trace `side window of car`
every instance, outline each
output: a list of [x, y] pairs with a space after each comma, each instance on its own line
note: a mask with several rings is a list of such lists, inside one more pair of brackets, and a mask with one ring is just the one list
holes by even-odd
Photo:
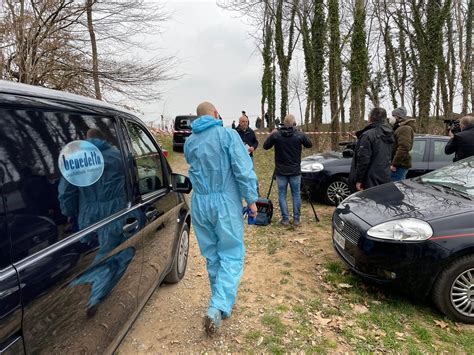
[[[95, 223], [126, 206], [125, 174], [122, 155], [118, 149], [114, 120], [108, 117], [64, 112], [48, 112], [33, 109], [23, 110], [12, 110], [0, 109], [0, 168], [4, 173], [3, 189], [7, 213], [8, 227], [11, 239], [13, 262], [43, 249]], [[115, 198], [114, 212], [102, 214], [89, 211], [87, 206], [94, 204], [101, 196], [108, 201]]]
[[165, 187], [163, 171], [161, 160], [161, 155], [152, 139], [146, 131], [137, 124], [130, 121], [127, 122], [127, 127], [130, 137], [139, 180], [139, 190], [142, 195], [153, 192]]
[[454, 153], [449, 155], [445, 154], [445, 147], [447, 143], [447, 140], [435, 140], [434, 143], [434, 154], [433, 161], [436, 162], [452, 162], [453, 160], [453, 155]]
[[426, 144], [426, 140], [415, 140], [413, 144], [412, 151], [411, 149], [410, 153], [412, 159], [412, 162], [422, 162], [424, 157]]

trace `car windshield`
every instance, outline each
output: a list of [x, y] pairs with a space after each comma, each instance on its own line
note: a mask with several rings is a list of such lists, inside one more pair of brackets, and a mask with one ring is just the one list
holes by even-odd
[[178, 130], [191, 130], [191, 124], [196, 118], [197, 117], [190, 116], [188, 117], [177, 117], [175, 123], [175, 129]]
[[441, 187], [448, 191], [457, 192], [470, 199], [474, 198], [474, 156], [473, 156], [444, 167], [429, 173], [418, 178], [418, 181], [424, 184], [429, 184]]

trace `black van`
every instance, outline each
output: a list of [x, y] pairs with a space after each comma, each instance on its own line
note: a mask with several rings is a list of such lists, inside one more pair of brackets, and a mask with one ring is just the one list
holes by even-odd
[[191, 136], [191, 125], [193, 121], [198, 117], [194, 115], [183, 115], [179, 116], [176, 116], [174, 124], [173, 141], [173, 151], [182, 151], [187, 137]]
[[191, 184], [187, 177], [173, 173], [159, 146], [142, 122], [130, 113], [106, 103], [70, 94], [0, 80], [0, 353], [111, 353], [117, 346], [149, 297], [161, 282], [178, 282], [185, 274], [189, 245], [190, 211], [183, 194], [191, 192]]

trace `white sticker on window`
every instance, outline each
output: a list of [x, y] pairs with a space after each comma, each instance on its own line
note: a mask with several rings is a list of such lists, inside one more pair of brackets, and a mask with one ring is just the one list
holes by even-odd
[[63, 177], [70, 183], [75, 186], [84, 187], [92, 185], [102, 176], [104, 169], [104, 160], [101, 151], [93, 144], [87, 141], [81, 140], [69, 142], [61, 151], [58, 160], [60, 170]]

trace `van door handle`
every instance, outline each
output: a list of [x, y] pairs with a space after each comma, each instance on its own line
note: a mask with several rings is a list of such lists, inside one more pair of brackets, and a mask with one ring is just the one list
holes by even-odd
[[129, 220], [130, 222], [123, 226], [123, 231], [126, 233], [131, 233], [138, 229], [139, 224], [138, 220], [134, 218], [134, 219]]
[[149, 208], [145, 214], [146, 214], [146, 218], [149, 220], [151, 220], [155, 218], [158, 214], [158, 210], [154, 208]]

